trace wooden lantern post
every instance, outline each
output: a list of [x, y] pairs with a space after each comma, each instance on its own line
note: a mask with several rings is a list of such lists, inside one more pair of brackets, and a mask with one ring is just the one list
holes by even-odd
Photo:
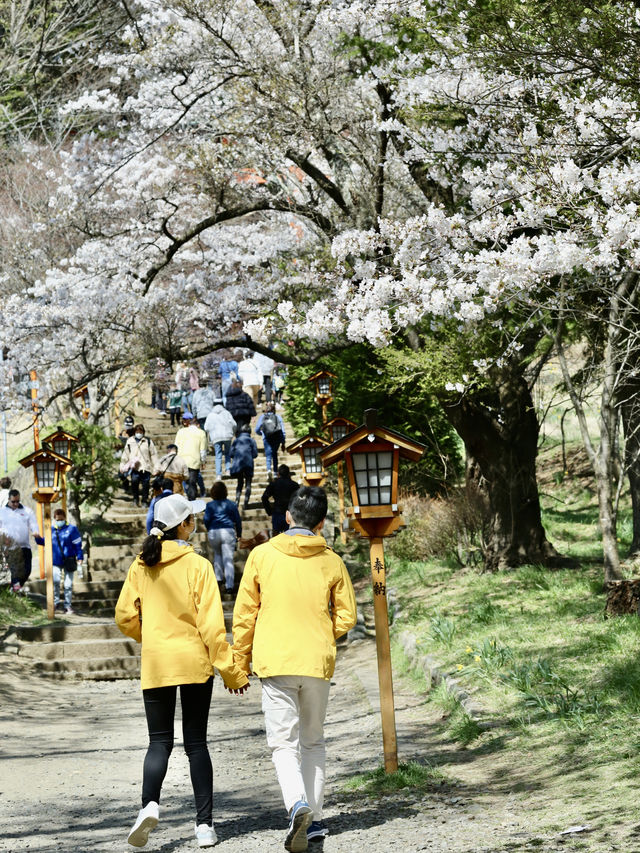
[[327, 414], [328, 406], [333, 400], [333, 380], [337, 378], [335, 374], [325, 370], [321, 370], [309, 377], [308, 381], [315, 383], [315, 395], [314, 399], [317, 405], [321, 406], [322, 410], [322, 421], [323, 425], [327, 423]]
[[398, 769], [397, 745], [388, 615], [386, 570], [384, 556], [384, 538], [393, 534], [405, 524], [397, 501], [399, 461], [401, 457], [416, 460], [423, 456], [424, 446], [399, 433], [378, 425], [375, 410], [370, 409], [365, 412], [365, 423], [318, 453], [326, 467], [341, 459], [345, 459], [353, 506], [348, 508], [349, 526], [369, 540], [375, 623], [384, 759], [385, 772], [390, 773]]
[[43, 509], [44, 522], [42, 534], [45, 541], [44, 550], [44, 557], [46, 584], [47, 618], [54, 620], [53, 572], [52, 543], [51, 516], [51, 503], [59, 500], [60, 481], [62, 470], [66, 467], [71, 467], [71, 460], [54, 452], [48, 448], [42, 448], [19, 460], [22, 467], [33, 467], [35, 487], [33, 497]]
[[287, 447], [287, 453], [293, 453], [298, 452], [301, 458], [303, 470], [302, 480], [304, 485], [311, 486], [322, 486], [326, 480], [326, 472], [319, 456], [319, 451], [329, 446], [329, 442], [318, 436], [312, 431], [307, 435]]
[[87, 384], [86, 384], [73, 391], [73, 397], [81, 401], [82, 407], [82, 415], [85, 420], [88, 420], [90, 413], [90, 397]]
[[[330, 437], [332, 443], [344, 437], [347, 433], [356, 428], [356, 424], [347, 418], [336, 416], [323, 425], [323, 429]], [[339, 513], [339, 523], [341, 543], [346, 544], [347, 540], [347, 534], [345, 528], [344, 470], [344, 463], [342, 459], [338, 459], [337, 464], [338, 493]]]
[[[62, 427], [58, 427], [57, 431], [43, 439], [43, 444], [51, 449], [60, 456], [71, 459], [71, 450], [73, 445], [79, 441], [77, 437], [63, 430]], [[67, 484], [66, 479], [67, 471], [70, 466], [63, 466], [61, 472], [61, 486], [60, 491], [62, 508], [66, 516], [67, 510]]]
[[[32, 422], [34, 451], [39, 450], [41, 446], [39, 425], [40, 411], [40, 407], [38, 401], [38, 396], [39, 384], [36, 370], [29, 370], [32, 413]], [[46, 557], [44, 548], [38, 546], [39, 578], [44, 580], [45, 574], [45, 561]], [[38, 524], [40, 536], [44, 538], [44, 509], [42, 504], [38, 503], [36, 517]]]

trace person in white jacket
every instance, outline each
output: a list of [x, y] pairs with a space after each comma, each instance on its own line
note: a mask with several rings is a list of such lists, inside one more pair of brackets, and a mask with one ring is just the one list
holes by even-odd
[[254, 406], [258, 406], [258, 397], [263, 381], [262, 368], [258, 364], [253, 357], [253, 353], [249, 351], [238, 365], [238, 377], [242, 380], [243, 390], [251, 396], [253, 400]]
[[230, 451], [231, 442], [235, 434], [236, 422], [232, 415], [224, 406], [221, 398], [216, 398], [213, 409], [208, 415], [204, 424], [204, 428], [214, 449], [216, 473], [216, 479], [220, 480], [222, 476], [222, 463], [224, 454], [225, 474], [229, 474], [231, 462]]

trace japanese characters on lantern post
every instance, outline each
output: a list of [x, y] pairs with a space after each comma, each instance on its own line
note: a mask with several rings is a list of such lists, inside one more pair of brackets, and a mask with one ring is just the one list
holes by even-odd
[[384, 538], [397, 532], [404, 524], [398, 500], [398, 472], [400, 457], [417, 461], [424, 453], [424, 446], [397, 432], [377, 424], [377, 410], [365, 410], [365, 423], [318, 453], [324, 465], [328, 466], [343, 459], [346, 463], [352, 501], [352, 506], [347, 509], [350, 527], [369, 540], [373, 596], [385, 772], [389, 773], [398, 770], [398, 761], [388, 616], [386, 569], [384, 555]]

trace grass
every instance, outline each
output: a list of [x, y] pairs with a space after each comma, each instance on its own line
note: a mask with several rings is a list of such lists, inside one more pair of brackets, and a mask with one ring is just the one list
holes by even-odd
[[[492, 779], [494, 785], [509, 778], [509, 789], [528, 797], [539, 796], [543, 824], [561, 829], [567, 815], [578, 814], [603, 826], [619, 823], [621, 803], [635, 802], [640, 761], [640, 620], [636, 615], [604, 619], [605, 598], [595, 493], [584, 477], [556, 479], [549, 475], [542, 490], [543, 520], [549, 538], [560, 552], [578, 560], [578, 569], [551, 570], [538, 566], [525, 566], [507, 572], [485, 573], [476, 568], [462, 568], [443, 558], [417, 562], [392, 556], [393, 547], [386, 550], [390, 585], [394, 587], [403, 617], [392, 628], [394, 674], [401, 679], [409, 668], [396, 637], [408, 627], [417, 638], [420, 650], [434, 657], [485, 710], [493, 725], [488, 728], [468, 716], [444, 683], [429, 692], [421, 669], [410, 673], [413, 688], [428, 693], [427, 711], [452, 751], [436, 760], [446, 775]], [[623, 503], [619, 530], [621, 554], [625, 554], [631, 535], [628, 506]], [[511, 780], [511, 768], [523, 768], [518, 781]], [[467, 755], [467, 759], [453, 758], [456, 749]], [[556, 805], [546, 814], [550, 797]]]
[[2, 588], [0, 591], [0, 629], [5, 629], [11, 625], [24, 624], [43, 624], [47, 623], [46, 612], [36, 605], [29, 599], [25, 597], [16, 595], [7, 588]]
[[364, 794], [372, 797], [390, 794], [403, 789], [430, 791], [446, 782], [446, 778], [440, 769], [429, 764], [423, 764], [416, 762], [410, 762], [405, 764], [400, 764], [397, 771], [392, 773], [386, 773], [383, 767], [351, 777], [344, 785], [343, 791]]

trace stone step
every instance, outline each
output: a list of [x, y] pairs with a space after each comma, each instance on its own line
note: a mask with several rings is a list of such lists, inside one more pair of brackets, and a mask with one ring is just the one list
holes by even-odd
[[32, 666], [33, 670], [39, 674], [57, 678], [93, 678], [108, 679], [135, 678], [139, 677], [140, 667], [140, 658], [131, 656], [111, 656], [102, 658], [89, 659], [83, 658], [68, 658], [56, 660], [33, 661]]
[[106, 559], [95, 559], [91, 558], [89, 562], [89, 569], [92, 580], [97, 580], [95, 572], [122, 572], [126, 573], [134, 558], [139, 548], [132, 549], [127, 556], [122, 556], [118, 558]]
[[141, 646], [132, 639], [120, 635], [120, 638], [41, 643], [28, 642], [19, 644], [17, 653], [19, 657], [34, 660], [75, 660], [81, 658], [94, 659], [130, 656], [139, 658]]
[[5, 643], [23, 642], [42, 643], [104, 639], [125, 639], [113, 620], [85, 620], [76, 623], [58, 622], [38, 626], [30, 625], [12, 627], [4, 638]]
[[[73, 593], [74, 600], [77, 598], [87, 597], [94, 598], [100, 595], [107, 597], [117, 596], [122, 585], [121, 581], [117, 579], [109, 578], [97, 582], [93, 581], [79, 580], [74, 578]], [[30, 579], [29, 584], [30, 589], [34, 592], [42, 595], [46, 595], [46, 580], [41, 580], [31, 581]]]

